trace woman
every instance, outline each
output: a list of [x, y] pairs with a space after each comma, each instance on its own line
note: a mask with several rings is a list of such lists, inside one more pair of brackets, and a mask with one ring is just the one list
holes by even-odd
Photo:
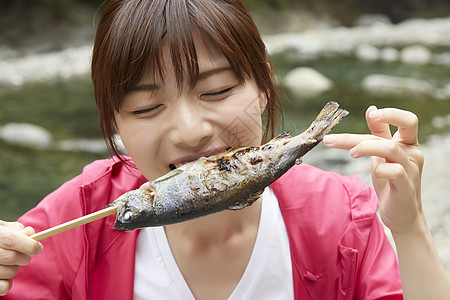
[[[0, 281], [3, 295], [12, 289], [5, 299], [226, 299], [290, 299], [294, 298], [341, 299], [402, 298], [400, 274], [405, 298], [446, 298], [449, 294], [449, 282], [435, 250], [420, 204], [420, 180], [423, 158], [417, 146], [417, 118], [411, 113], [398, 110], [369, 108], [366, 117], [372, 135], [329, 135], [324, 141], [327, 146], [349, 150], [352, 157], [373, 156], [372, 173], [375, 189], [380, 201], [381, 218], [393, 233], [400, 259], [400, 266], [376, 215], [378, 200], [374, 191], [364, 185], [355, 177], [345, 177], [306, 165], [296, 166], [264, 191], [263, 196], [251, 206], [238, 211], [225, 211], [194, 220], [168, 226], [124, 232], [114, 229], [112, 216], [43, 240], [42, 245], [27, 237], [33, 233], [103, 208], [123, 193], [167, 173], [173, 168], [202, 156], [216, 154], [230, 146], [259, 145], [273, 135], [279, 103], [264, 44], [254, 24], [241, 2], [236, 0], [220, 1], [129, 1], [110, 1], [104, 10], [98, 26], [92, 61], [92, 75], [103, 134], [114, 157], [87, 165], [81, 175], [66, 183], [16, 222], [0, 225]], [[121, 156], [113, 139], [114, 131], [120, 135], [130, 157]], [[389, 123], [400, 128], [394, 137], [389, 136]], [[261, 116], [266, 111], [264, 126]]]

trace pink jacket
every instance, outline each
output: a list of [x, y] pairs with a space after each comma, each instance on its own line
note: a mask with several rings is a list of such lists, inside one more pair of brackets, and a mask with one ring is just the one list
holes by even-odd
[[[303, 164], [293, 168], [271, 185], [278, 199], [289, 235], [293, 268], [294, 288], [296, 299], [402, 299], [397, 259], [376, 216], [378, 200], [371, 189], [365, 186], [355, 176], [345, 177]], [[28, 266], [22, 267], [14, 282], [12, 291], [3, 299], [133, 299], [134, 265], [136, 242], [139, 231], [125, 232], [117, 230], [112, 226], [115, 219], [114, 215], [43, 240], [44, 252], [34, 257]], [[82, 174], [69, 181], [47, 197], [35, 208], [19, 219], [22, 223], [32, 226], [39, 231], [103, 208], [124, 192], [138, 187], [146, 181], [144, 177], [115, 159], [109, 159], [95, 162], [85, 167]]]

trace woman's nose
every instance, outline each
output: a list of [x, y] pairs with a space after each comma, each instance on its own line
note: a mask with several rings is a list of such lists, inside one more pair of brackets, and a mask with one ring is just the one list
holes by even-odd
[[[169, 140], [174, 144], [187, 146], [192, 148], [204, 146], [213, 136], [213, 129], [212, 124], [207, 120], [206, 112], [193, 103], [180, 103], [180, 104], [172, 118], [173, 126], [169, 134]], [[178, 102], [186, 102], [182, 100]]]

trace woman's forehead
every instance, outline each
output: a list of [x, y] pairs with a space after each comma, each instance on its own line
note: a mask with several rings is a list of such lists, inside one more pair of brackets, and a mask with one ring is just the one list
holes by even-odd
[[[183, 75], [184, 81], [190, 82], [192, 77], [201, 77], [201, 75], [216, 69], [230, 68], [230, 64], [219, 48], [206, 38], [202, 38], [199, 34], [193, 32], [193, 42], [194, 44], [196, 57], [191, 57], [189, 58], [195, 61], [198, 68], [196, 74], [190, 74], [187, 66], [189, 62], [183, 61]], [[153, 81], [151, 82], [165, 81], [165, 78], [182, 70], [175, 70], [175, 65], [173, 61], [173, 53], [170, 45], [167, 40], [163, 39], [160, 50], [161, 64], [158, 64], [162, 70], [159, 70], [157, 65], [149, 65], [141, 80], [142, 81]], [[184, 57], [181, 54], [180, 57]]]
[[194, 43], [197, 55], [197, 61], [200, 73], [203, 71], [213, 68], [219, 68], [229, 66], [229, 62], [222, 53], [217, 46], [207, 40], [194, 36]]

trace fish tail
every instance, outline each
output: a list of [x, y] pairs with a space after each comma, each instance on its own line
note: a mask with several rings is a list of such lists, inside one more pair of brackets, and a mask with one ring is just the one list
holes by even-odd
[[340, 108], [338, 103], [333, 101], [329, 101], [323, 108], [317, 117], [312, 123], [306, 132], [309, 132], [313, 138], [320, 142], [323, 138], [326, 135], [346, 116], [348, 115], [348, 111], [344, 109]]

